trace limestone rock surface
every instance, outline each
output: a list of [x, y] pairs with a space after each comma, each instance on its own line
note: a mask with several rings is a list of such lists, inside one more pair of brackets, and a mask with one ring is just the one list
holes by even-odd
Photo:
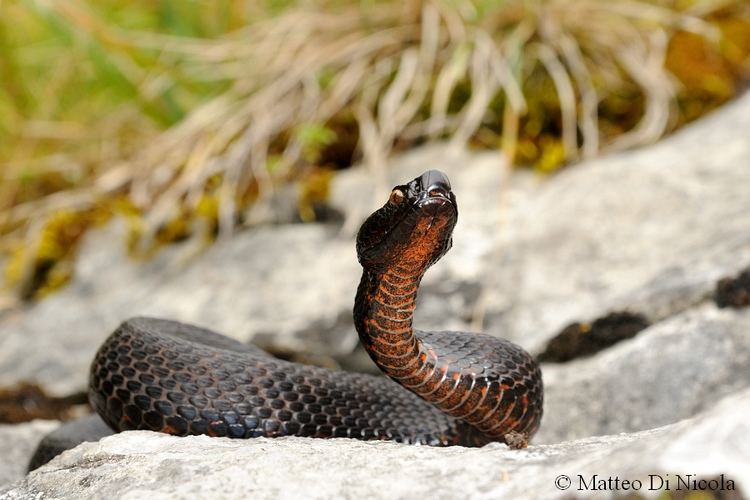
[[0, 489], [6, 485], [22, 478], [26, 475], [28, 462], [37, 445], [44, 435], [54, 430], [60, 424], [56, 422], [39, 420], [28, 423], [12, 425], [8, 424], [0, 425]]
[[[678, 475], [687, 481], [724, 476], [724, 489], [736, 492], [750, 492], [750, 420], [750, 393], [747, 389], [716, 404], [711, 410], [683, 422], [636, 433], [597, 437], [551, 445], [535, 445], [523, 450], [510, 450], [504, 445], [496, 444], [477, 449], [419, 447], [386, 442], [363, 442], [342, 439], [322, 440], [298, 438], [235, 440], [202, 436], [181, 438], [143, 431], [128, 432], [80, 445], [0, 492], [2, 500], [19, 500], [29, 498], [238, 498], [447, 498], [548, 498], [591, 497], [590, 480], [615, 478], [642, 484], [636, 492], [652, 496], [665, 492], [662, 480], [670, 481], [670, 491], [678, 488]], [[609, 487], [593, 493], [600, 498], [634, 491]]]

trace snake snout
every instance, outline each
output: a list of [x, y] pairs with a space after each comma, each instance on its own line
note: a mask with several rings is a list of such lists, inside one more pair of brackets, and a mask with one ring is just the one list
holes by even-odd
[[428, 192], [434, 189], [440, 189], [450, 193], [451, 187], [450, 182], [446, 174], [438, 170], [428, 170], [418, 178], [424, 191]]

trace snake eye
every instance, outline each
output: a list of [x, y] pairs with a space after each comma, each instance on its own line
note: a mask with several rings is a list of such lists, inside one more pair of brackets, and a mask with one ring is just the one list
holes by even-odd
[[389, 203], [393, 205], [397, 205], [401, 203], [405, 198], [405, 194], [404, 193], [401, 189], [397, 188], [395, 188], [391, 193], [389, 199]]

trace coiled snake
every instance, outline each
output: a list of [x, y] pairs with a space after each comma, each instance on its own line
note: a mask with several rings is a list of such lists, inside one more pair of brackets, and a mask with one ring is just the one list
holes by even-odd
[[136, 318], [126, 321], [102, 344], [91, 366], [89, 394], [91, 405], [113, 430], [145, 429], [179, 435], [204, 434], [237, 438], [288, 436], [331, 437], [390, 440], [414, 444], [478, 446], [496, 440], [518, 448], [538, 429], [542, 414], [543, 390], [540, 368], [528, 353], [510, 342], [483, 334], [460, 332], [436, 332], [413, 330], [412, 321], [418, 287], [426, 270], [449, 250], [459, 210], [446, 175], [432, 169], [405, 185], [395, 187], [385, 205], [366, 219], [357, 236], [357, 256], [364, 270], [355, 300], [354, 321], [361, 342], [375, 363], [389, 378], [330, 370], [275, 359], [263, 351], [201, 328], [161, 319]]

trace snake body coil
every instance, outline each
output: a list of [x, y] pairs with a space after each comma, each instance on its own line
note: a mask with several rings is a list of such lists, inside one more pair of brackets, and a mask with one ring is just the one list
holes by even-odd
[[260, 350], [197, 327], [160, 319], [136, 318], [126, 321], [103, 343], [92, 364], [89, 393], [91, 404], [114, 430], [146, 429], [178, 435], [202, 434], [239, 438], [284, 436], [337, 437], [390, 440], [433, 445], [481, 445], [494, 440], [513, 444], [515, 434], [527, 438], [537, 430], [542, 414], [542, 381], [538, 366], [526, 352], [510, 342], [486, 335], [461, 332], [422, 332], [411, 328], [417, 289], [424, 272], [450, 248], [452, 231], [457, 219], [457, 206], [447, 178], [441, 172], [429, 171], [406, 185], [395, 187], [388, 202], [364, 223], [357, 238], [357, 253], [364, 270], [354, 308], [355, 327], [364, 346], [379, 368], [392, 379], [335, 371], [278, 360]]

